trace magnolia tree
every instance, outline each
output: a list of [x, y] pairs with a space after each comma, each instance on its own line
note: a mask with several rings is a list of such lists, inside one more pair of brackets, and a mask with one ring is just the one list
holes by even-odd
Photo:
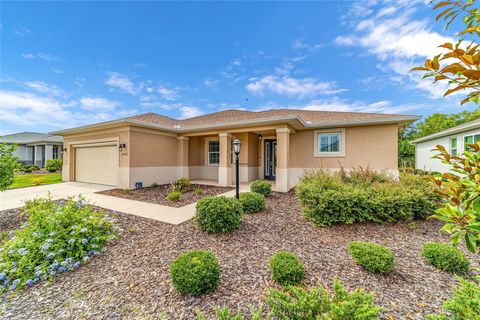
[[14, 174], [18, 167], [18, 158], [14, 154], [15, 148], [16, 150], [16, 145], [0, 144], [0, 191], [3, 191], [14, 182]]
[[[433, 82], [446, 82], [450, 85], [443, 95], [446, 96], [456, 92], [464, 95], [461, 101], [461, 105], [470, 102], [480, 106], [480, 53], [478, 41], [480, 34], [480, 11], [474, 0], [450, 0], [448, 1], [435, 1], [434, 9], [439, 11], [436, 20], [445, 20], [447, 30], [457, 18], [462, 19], [463, 27], [457, 34], [455, 43], [446, 43], [438, 45], [445, 50], [440, 54], [430, 59], [426, 59], [424, 65], [412, 69], [425, 72], [424, 78], [433, 78]], [[431, 177], [436, 184], [439, 192], [447, 201], [444, 206], [436, 211], [435, 217], [446, 222], [442, 230], [450, 233], [452, 242], [455, 246], [463, 239], [469, 251], [479, 254], [480, 242], [480, 142], [473, 144], [468, 144], [465, 151], [459, 155], [450, 155], [443, 146], [439, 145], [434, 151], [438, 153], [435, 157], [451, 167], [450, 172]]]

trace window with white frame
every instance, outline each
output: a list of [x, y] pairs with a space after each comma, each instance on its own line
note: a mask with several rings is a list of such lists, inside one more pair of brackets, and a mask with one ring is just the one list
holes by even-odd
[[326, 157], [345, 156], [345, 142], [344, 140], [345, 132], [342, 128], [336, 131], [315, 130], [315, 156], [319, 157], [326, 156]]
[[52, 159], [57, 159], [59, 158], [58, 145], [53, 145], [52, 148]]
[[220, 157], [220, 150], [219, 141], [217, 140], [209, 140], [208, 143], [208, 165], [219, 165]]
[[480, 141], [480, 133], [476, 134], [473, 134], [464, 136], [464, 151], [468, 150], [468, 148], [467, 144], [474, 144]]
[[450, 154], [454, 156], [456, 156], [458, 152], [457, 145], [457, 139], [456, 137], [452, 137], [451, 139], [450, 137]]

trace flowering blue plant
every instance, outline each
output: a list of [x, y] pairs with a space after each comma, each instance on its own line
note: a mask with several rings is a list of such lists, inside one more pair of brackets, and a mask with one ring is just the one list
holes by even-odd
[[21, 288], [26, 285], [30, 286], [59, 274], [79, 268], [82, 264], [87, 263], [91, 258], [102, 250], [107, 242], [115, 237], [117, 233], [113, 220], [105, 211], [96, 209], [90, 205], [82, 197], [77, 200], [72, 198], [59, 202], [52, 201], [49, 197], [27, 201], [23, 214], [27, 215], [27, 221], [18, 229], [13, 232], [8, 240], [0, 245], [0, 294]]

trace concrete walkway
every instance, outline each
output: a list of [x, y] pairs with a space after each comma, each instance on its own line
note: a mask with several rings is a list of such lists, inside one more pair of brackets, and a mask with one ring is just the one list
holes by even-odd
[[[194, 216], [196, 202], [179, 208], [177, 208], [116, 197], [99, 194], [95, 192], [111, 189], [113, 188], [109, 186], [76, 182], [66, 182], [57, 184], [8, 190], [4, 192], [0, 192], [0, 211], [21, 207], [24, 205], [24, 201], [40, 197], [46, 197], [50, 194], [53, 199], [59, 199], [81, 195], [85, 197], [91, 204], [111, 210], [127, 213], [160, 221], [171, 224], [177, 225], [189, 220]], [[240, 191], [248, 191], [250, 184], [240, 184]], [[235, 190], [232, 190], [221, 195], [230, 196], [235, 196]]]

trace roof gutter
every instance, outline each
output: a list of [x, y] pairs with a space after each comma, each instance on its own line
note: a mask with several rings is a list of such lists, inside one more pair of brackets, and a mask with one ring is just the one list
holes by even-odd
[[478, 119], [473, 121], [456, 126], [436, 133], [423, 137], [410, 141], [410, 143], [414, 144], [434, 139], [439, 138], [453, 134], [463, 132], [472, 129], [480, 129], [480, 119]]

